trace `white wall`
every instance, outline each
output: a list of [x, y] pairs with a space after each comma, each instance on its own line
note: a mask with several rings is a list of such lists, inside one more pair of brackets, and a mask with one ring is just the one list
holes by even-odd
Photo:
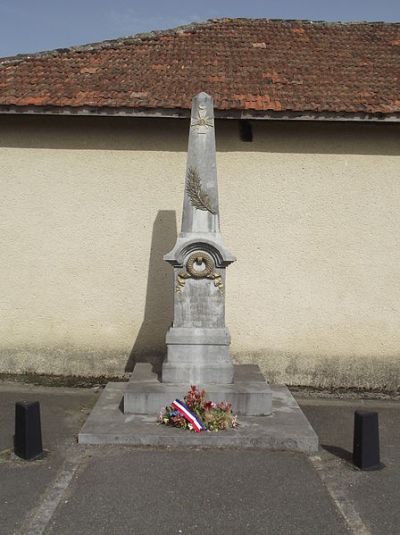
[[[400, 372], [400, 184], [400, 128], [396, 125], [373, 125], [254, 122], [254, 143], [241, 143], [236, 121], [218, 121], [216, 127], [222, 232], [227, 246], [238, 258], [227, 273], [227, 323], [232, 333], [232, 353], [239, 362], [258, 362], [269, 378], [276, 382], [322, 386], [356, 386], [392, 389], [398, 387]], [[179, 227], [183, 194], [188, 123], [184, 120], [161, 119], [28, 117], [0, 117], [0, 284], [0, 372], [27, 372], [92, 376], [122, 374], [129, 358], [155, 358], [164, 353], [164, 334], [172, 318], [172, 287], [170, 267], [162, 261], [162, 255], [172, 247]]]

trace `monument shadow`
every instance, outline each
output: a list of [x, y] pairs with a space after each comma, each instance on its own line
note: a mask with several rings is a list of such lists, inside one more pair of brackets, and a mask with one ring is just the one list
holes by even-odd
[[172, 210], [160, 210], [157, 214], [153, 226], [148, 272], [145, 309], [143, 321], [131, 351], [125, 368], [125, 372], [132, 372], [136, 363], [141, 362], [146, 362], [151, 364], [154, 372], [160, 375], [161, 367], [165, 354], [165, 335], [173, 320], [173, 268], [163, 260], [163, 256], [172, 249], [175, 244], [177, 237], [176, 212]]

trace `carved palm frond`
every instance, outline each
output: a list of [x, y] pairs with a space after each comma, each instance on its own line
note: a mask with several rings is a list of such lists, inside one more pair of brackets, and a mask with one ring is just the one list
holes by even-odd
[[201, 180], [199, 174], [196, 169], [192, 168], [188, 169], [187, 179], [186, 190], [193, 206], [197, 209], [205, 211], [209, 211], [210, 213], [215, 214], [216, 212], [211, 207], [208, 195], [203, 192], [202, 189]]

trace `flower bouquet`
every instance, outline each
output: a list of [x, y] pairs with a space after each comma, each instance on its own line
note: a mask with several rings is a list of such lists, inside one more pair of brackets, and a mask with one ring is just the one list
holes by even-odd
[[206, 394], [205, 390], [199, 390], [193, 384], [184, 398], [184, 402], [176, 400], [170, 405], [161, 410], [159, 418], [159, 422], [162, 424], [198, 432], [205, 430], [210, 431], [216, 431], [225, 430], [229, 428], [236, 428], [238, 424], [237, 416], [232, 414], [232, 408], [230, 402], [226, 402], [215, 403], [206, 399]]

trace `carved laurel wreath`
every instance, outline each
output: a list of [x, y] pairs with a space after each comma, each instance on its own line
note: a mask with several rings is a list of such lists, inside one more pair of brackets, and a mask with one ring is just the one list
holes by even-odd
[[[213, 262], [211, 256], [203, 252], [190, 255], [186, 265], [187, 272], [194, 278], [204, 278], [209, 276], [213, 271]], [[196, 271], [194, 268], [194, 264], [204, 264], [204, 268], [200, 271]]]
[[[198, 251], [191, 254], [187, 260], [186, 265], [186, 271], [183, 271], [177, 274], [176, 285], [176, 292], [180, 294], [185, 286], [186, 280], [189, 278], [200, 279], [206, 278], [214, 280], [214, 285], [223, 295], [224, 291], [224, 284], [223, 286], [221, 275], [214, 271], [214, 264], [210, 255], [202, 251]], [[194, 263], [200, 264], [204, 263], [204, 268], [200, 271], [194, 270]]]
[[202, 189], [201, 179], [197, 170], [193, 168], [188, 168], [186, 190], [190, 199], [192, 205], [197, 209], [204, 211], [208, 211], [212, 214], [216, 214], [216, 211], [211, 208], [209, 197]]

